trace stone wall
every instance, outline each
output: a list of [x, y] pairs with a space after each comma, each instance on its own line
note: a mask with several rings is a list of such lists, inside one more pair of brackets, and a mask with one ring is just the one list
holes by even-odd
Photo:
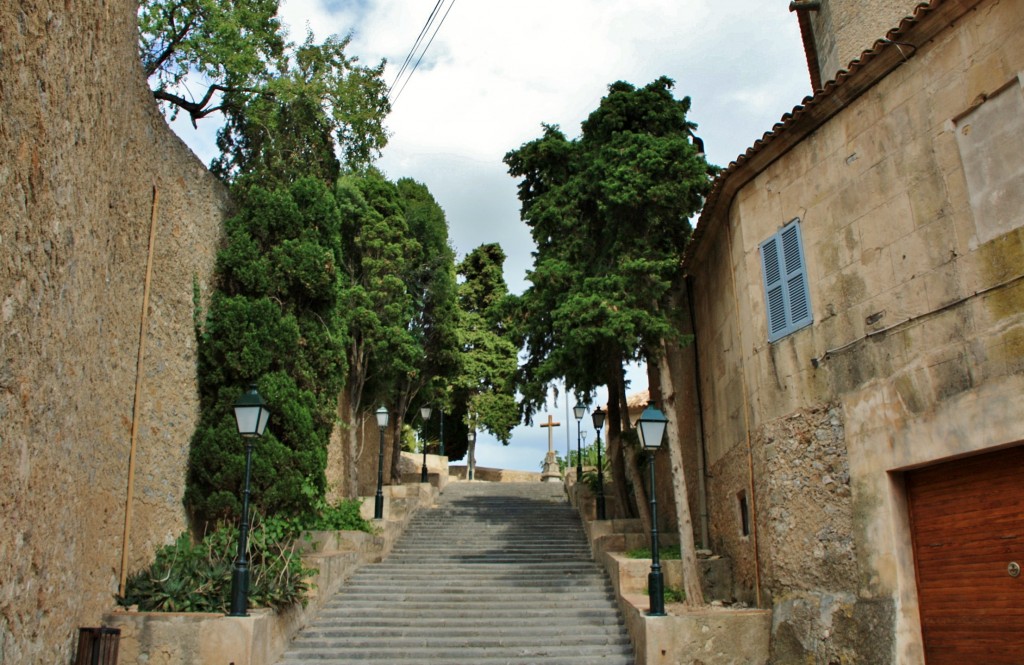
[[119, 580], [140, 332], [151, 218], [156, 207], [156, 229], [137, 430], [135, 482], [129, 568], [139, 568], [186, 526], [181, 503], [188, 443], [197, 417], [192, 284], [206, 295], [228, 200], [224, 189], [168, 128], [157, 110], [138, 66], [134, 2], [123, 0], [93, 3], [40, 0], [0, 4], [0, 357], [0, 607], [0, 663], [68, 663], [81, 626], [98, 625], [102, 613], [112, 607]]
[[911, 15], [919, 0], [824, 0], [819, 11], [810, 12], [820, 67], [821, 82], [825, 82], [835, 78], [836, 74], [873, 45], [876, 40], [884, 37], [889, 30], [897, 25], [902, 17]]

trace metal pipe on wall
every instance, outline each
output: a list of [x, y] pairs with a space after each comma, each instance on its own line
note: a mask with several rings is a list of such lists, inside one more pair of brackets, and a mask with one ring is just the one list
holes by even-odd
[[159, 199], [159, 190], [154, 183], [152, 190], [151, 220], [146, 271], [140, 327], [135, 389], [131, 429], [128, 476], [119, 586], [119, 594], [123, 596], [126, 589], [130, 534], [132, 522], [132, 508], [134, 488], [135, 464], [142, 389], [143, 369], [148, 321], [148, 312], [152, 279], [156, 224]]

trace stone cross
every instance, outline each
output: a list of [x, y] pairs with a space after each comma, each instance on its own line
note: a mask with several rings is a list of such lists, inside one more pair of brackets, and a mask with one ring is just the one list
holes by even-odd
[[548, 428], [548, 451], [545, 458], [543, 469], [541, 477], [542, 482], [557, 482], [561, 480], [561, 475], [556, 455], [553, 444], [553, 428], [561, 425], [554, 421], [553, 417], [549, 414], [546, 423], [541, 423], [540, 427]]
[[548, 439], [549, 453], [554, 452], [553, 443], [553, 428], [561, 425], [560, 423], [554, 421], [552, 416], [549, 413], [547, 422], [540, 425], [540, 427], [548, 428]]

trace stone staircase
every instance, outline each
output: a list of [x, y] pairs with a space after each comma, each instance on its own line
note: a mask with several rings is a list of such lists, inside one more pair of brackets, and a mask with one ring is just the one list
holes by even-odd
[[294, 639], [280, 665], [338, 665], [368, 662], [432, 665], [631, 665], [635, 659], [608, 580], [592, 559], [579, 518], [565, 500], [561, 483], [506, 483], [462, 482], [449, 485], [435, 508], [418, 513], [385, 561], [364, 567], [325, 605], [314, 622]]

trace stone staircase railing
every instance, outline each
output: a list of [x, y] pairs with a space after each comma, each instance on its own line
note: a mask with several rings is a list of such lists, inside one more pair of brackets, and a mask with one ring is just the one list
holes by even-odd
[[[649, 534], [643, 533], [639, 520], [623, 519], [595, 520], [592, 507], [593, 499], [585, 487], [569, 483], [567, 488], [571, 501], [580, 513], [595, 558], [608, 572], [635, 651], [635, 665], [764, 665], [768, 660], [772, 615], [771, 610], [726, 607], [710, 605], [692, 609], [679, 603], [666, 605], [667, 617], [648, 617], [649, 597], [647, 593], [647, 576], [650, 571], [651, 559], [631, 559], [623, 553], [650, 545]], [[733, 595], [731, 566], [726, 558], [700, 558], [698, 562], [707, 601], [731, 599]], [[681, 561], [661, 559], [666, 587], [682, 587]], [[662, 535], [661, 545], [671, 544], [673, 537]]]

